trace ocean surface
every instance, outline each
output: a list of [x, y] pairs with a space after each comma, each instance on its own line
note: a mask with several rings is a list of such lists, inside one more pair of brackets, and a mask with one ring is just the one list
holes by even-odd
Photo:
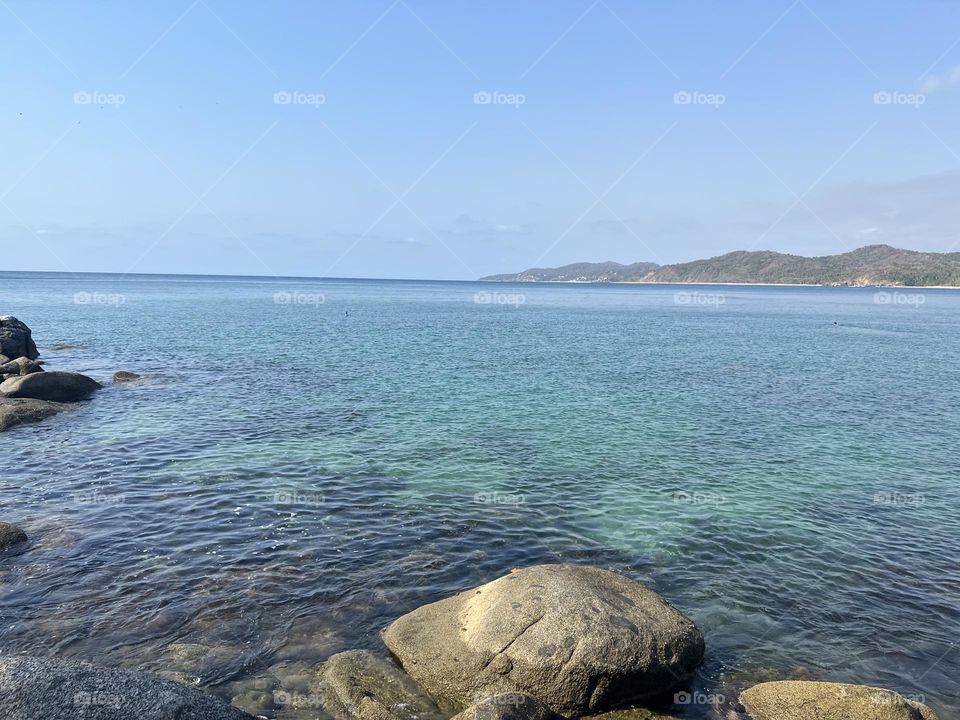
[[394, 618], [422, 604], [536, 563], [588, 563], [616, 569], [649, 585], [696, 621], [706, 635], [707, 659], [691, 685], [692, 700], [667, 709], [682, 718], [723, 717], [742, 686], [774, 678], [826, 679], [886, 686], [931, 704], [944, 720], [960, 715], [960, 291], [777, 287], [585, 285], [44, 274], [0, 273], [0, 314], [14, 314], [31, 326], [48, 368], [83, 371], [105, 382], [120, 368], [144, 375], [138, 384], [108, 385], [85, 408], [0, 435], [0, 519], [21, 524], [33, 541], [25, 553], [0, 559], [0, 652], [46, 653], [181, 675], [248, 709], [282, 717], [317, 717], [275, 704], [276, 678], [293, 678], [340, 649], [382, 647], [378, 631]]

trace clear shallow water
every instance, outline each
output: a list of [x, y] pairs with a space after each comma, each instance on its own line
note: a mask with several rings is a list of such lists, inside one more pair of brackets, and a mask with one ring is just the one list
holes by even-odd
[[[0, 273], [0, 309], [29, 323], [49, 367], [84, 371], [103, 380], [119, 368], [144, 374], [138, 385], [108, 387], [83, 409], [3, 435], [0, 517], [24, 526], [33, 548], [0, 564], [0, 649], [90, 658], [103, 663], [181, 672], [223, 696], [251, 704], [269, 698], [272, 682], [345, 648], [381, 648], [378, 629], [407, 610], [528, 564], [562, 561], [610, 566], [649, 584], [695, 620], [707, 635], [707, 660], [692, 689], [731, 697], [742, 684], [775, 677], [807, 677], [874, 684], [922, 697], [947, 718], [960, 716], [960, 518], [960, 364], [960, 292], [922, 290], [923, 304], [879, 303], [867, 289], [556, 285], [86, 276]], [[476, 293], [521, 294], [522, 304], [485, 303], [473, 302]], [[711, 717], [709, 705], [674, 706], [681, 717]]]

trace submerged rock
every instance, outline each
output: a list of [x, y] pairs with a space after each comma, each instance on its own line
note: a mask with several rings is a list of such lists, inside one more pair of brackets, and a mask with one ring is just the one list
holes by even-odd
[[597, 715], [581, 718], [581, 720], [678, 720], [677, 716], [660, 713], [646, 708], [633, 708], [631, 709], [615, 710]]
[[112, 379], [116, 382], [129, 382], [137, 380], [141, 378], [140, 374], [128, 371], [118, 371], [112, 374]]
[[35, 360], [39, 355], [37, 348], [32, 338], [32, 332], [27, 325], [13, 316], [0, 316], [0, 354], [8, 358], [16, 358], [24, 356], [31, 360]]
[[908, 699], [892, 691], [868, 686], [825, 682], [799, 681], [777, 681], [759, 684], [743, 692], [739, 698], [752, 720], [937, 720], [936, 714], [928, 706]]
[[0, 394], [10, 398], [27, 398], [60, 402], [71, 402], [85, 399], [102, 387], [97, 381], [79, 373], [60, 371], [50, 371], [31, 374], [6, 380], [0, 384]]
[[445, 717], [430, 698], [403, 671], [390, 661], [367, 651], [353, 650], [336, 654], [324, 663], [320, 671], [317, 695], [324, 710], [338, 720], [440, 720]]
[[39, 421], [70, 408], [70, 406], [61, 403], [32, 399], [13, 399], [0, 396], [0, 433], [16, 426]]
[[4, 550], [17, 545], [24, 543], [28, 540], [27, 536], [22, 529], [13, 524], [5, 522], [0, 522], [0, 550]]
[[522, 693], [504, 693], [487, 697], [458, 714], [451, 720], [564, 720], [538, 699]]
[[434, 699], [461, 708], [471, 705], [479, 695], [518, 691], [534, 696], [562, 715], [577, 717], [669, 692], [703, 661], [704, 639], [695, 624], [653, 591], [618, 573], [593, 567], [562, 565], [542, 565], [518, 571], [482, 586], [420, 608], [396, 620], [383, 633], [384, 641], [406, 670]]
[[126, 720], [253, 720], [253, 716], [232, 707], [204, 692], [162, 679], [152, 674], [96, 666], [88, 663], [51, 658], [25, 657], [0, 658], [0, 706], [4, 720]]

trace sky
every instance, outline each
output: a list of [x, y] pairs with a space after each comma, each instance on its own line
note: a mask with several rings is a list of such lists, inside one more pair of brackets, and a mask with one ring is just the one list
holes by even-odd
[[146, 3], [81, 0], [0, 0], [0, 232], [3, 238], [2, 270], [460, 279], [580, 261], [680, 262], [741, 249], [767, 249], [806, 255], [834, 254], [877, 242], [930, 252], [960, 249], [960, 2], [944, 0], [745, 0], [734, 2], [623, 0], [277, 0], [168, 0]]

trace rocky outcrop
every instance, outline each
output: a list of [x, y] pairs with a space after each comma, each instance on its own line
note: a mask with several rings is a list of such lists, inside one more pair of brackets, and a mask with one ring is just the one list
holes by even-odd
[[868, 686], [823, 682], [799, 681], [776, 681], [759, 684], [743, 692], [740, 697], [741, 702], [752, 720], [937, 720], [936, 714], [928, 706], [908, 699], [892, 691]]
[[0, 522], [0, 551], [22, 544], [27, 542], [27, 536], [22, 529], [10, 523], [4, 522]]
[[563, 718], [555, 713], [547, 706], [535, 698], [521, 693], [505, 693], [487, 697], [458, 714], [451, 720], [563, 720]]
[[0, 321], [0, 432], [25, 424], [39, 421], [70, 408], [70, 403], [86, 399], [96, 390], [102, 387], [98, 382], [82, 374], [62, 371], [44, 372], [30, 328], [14, 316], [1, 316]]
[[4, 720], [134, 720], [253, 720], [253, 716], [239, 710], [199, 690], [161, 679], [151, 674], [95, 666], [87, 663], [50, 658], [26, 657], [0, 657], [0, 707]]
[[22, 356], [34, 361], [39, 355], [37, 348], [32, 338], [32, 333], [29, 327], [15, 317], [7, 315], [8, 316], [0, 316], [0, 354], [10, 359], [15, 359]]
[[392, 623], [382, 634], [386, 644], [413, 679], [437, 701], [463, 709], [485, 695], [518, 692], [536, 697], [559, 714], [572, 717], [594, 713], [668, 692], [684, 680], [703, 659], [705, 640], [695, 624], [654, 592], [621, 574], [598, 568], [562, 565], [544, 565], [518, 571], [487, 584], [415, 610]]
[[60, 371], [35, 373], [8, 379], [0, 383], [0, 394], [9, 398], [26, 398], [59, 402], [74, 402], [88, 398], [91, 394], [102, 387], [97, 381], [79, 373]]
[[39, 421], [63, 411], [71, 408], [70, 405], [42, 400], [28, 399], [11, 399], [0, 396], [0, 432], [22, 425]]
[[399, 668], [388, 660], [363, 650], [352, 650], [336, 654], [328, 659], [320, 670], [317, 694], [325, 711], [338, 720], [441, 720], [446, 717], [426, 694]]
[[130, 382], [138, 380], [141, 376], [136, 373], [128, 371], [118, 371], [113, 374], [112, 379], [116, 382]]

